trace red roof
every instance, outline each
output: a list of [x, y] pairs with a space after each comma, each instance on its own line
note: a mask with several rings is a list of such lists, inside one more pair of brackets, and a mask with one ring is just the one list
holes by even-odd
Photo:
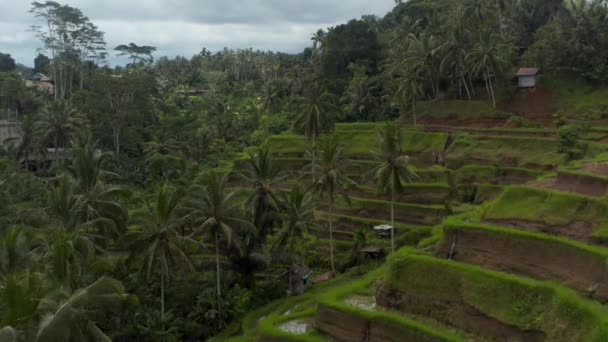
[[520, 68], [516, 74], [516, 76], [532, 76], [536, 75], [539, 71], [541, 69], [534, 67], [532, 68]]

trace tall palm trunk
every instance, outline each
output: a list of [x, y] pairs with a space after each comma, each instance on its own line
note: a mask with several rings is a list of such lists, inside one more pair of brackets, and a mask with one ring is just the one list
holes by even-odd
[[462, 68], [459, 68], [461, 80], [464, 85], [465, 90], [467, 94], [468, 100], [471, 100], [471, 94], [468, 87], [467, 81], [466, 79]]
[[218, 306], [218, 310], [219, 310], [221, 303], [220, 305], [221, 299], [221, 292], [220, 271], [219, 250], [219, 237], [217, 231], [215, 234], [215, 242], [216, 262], [216, 274], [217, 288]]
[[313, 185], [314, 185], [316, 181], [315, 172], [316, 152], [316, 134], [313, 134], [312, 137], [312, 177]]
[[412, 99], [412, 103], [413, 119], [413, 125], [416, 126], [417, 124], [416, 107], [416, 103], [415, 99]]
[[473, 82], [472, 77], [470, 72], [468, 75], [468, 82], [470, 86], [471, 92], [473, 96], [476, 96], [476, 91]]
[[115, 159], [117, 159], [119, 158], [120, 150], [120, 128], [116, 127], [114, 127], [113, 130], [114, 142], [113, 140], [115, 151]]
[[288, 271], [289, 277], [289, 283], [290, 295], [293, 295], [293, 289], [292, 272], [292, 268], [294, 264], [293, 260], [294, 246], [294, 242], [292, 237], [290, 245], [290, 263]]
[[164, 273], [165, 272], [161, 271], [161, 315], [164, 320], [165, 314], [165, 309], [164, 290]]
[[334, 258], [334, 254], [333, 235], [333, 197], [334, 196], [330, 195], [329, 214], [329, 226], [330, 248], [330, 257], [332, 272], [334, 274], [336, 274]]
[[439, 97], [436, 91], [434, 77], [433, 77], [431, 69], [429, 67], [428, 72], [428, 74], [431, 85], [433, 96], [435, 98]]
[[492, 99], [493, 107], [496, 108], [496, 103], [495, 96], [493, 88], [493, 85], [489, 68], [487, 66], [486, 68], [486, 76], [490, 93]]
[[57, 132], [55, 135], [54, 147], [55, 157], [55, 161], [56, 173], [58, 176], [59, 172], [59, 149], [58, 147], [59, 135]]
[[163, 334], [161, 337], [161, 341], [165, 342], [165, 320], [164, 322], [165, 316], [165, 294], [164, 296], [165, 288], [164, 290], [165, 283], [164, 276], [165, 276], [163, 271], [161, 271], [161, 310], [162, 330]]
[[394, 222], [394, 184], [391, 185], [390, 202], [390, 212], [391, 232], [391, 252], [393, 253], [395, 252], [394, 239], [394, 229], [395, 231]]

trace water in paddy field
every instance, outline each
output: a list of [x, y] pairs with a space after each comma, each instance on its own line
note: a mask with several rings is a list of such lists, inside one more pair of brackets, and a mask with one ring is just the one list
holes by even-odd
[[375, 310], [376, 306], [376, 303], [375, 296], [374, 296], [353, 295], [353, 296], [347, 298], [345, 301], [346, 304], [365, 310]]
[[291, 320], [280, 325], [278, 328], [283, 331], [286, 332], [293, 334], [305, 334], [308, 330], [310, 328], [310, 324], [308, 321], [304, 320]]

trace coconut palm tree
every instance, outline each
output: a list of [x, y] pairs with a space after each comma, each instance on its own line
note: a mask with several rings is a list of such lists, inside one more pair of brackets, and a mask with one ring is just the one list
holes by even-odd
[[55, 150], [55, 165], [59, 166], [59, 148], [65, 149], [68, 145], [86, 125], [86, 119], [73, 107], [67, 102], [60, 100], [52, 102], [45, 107], [34, 125], [34, 132], [46, 146], [52, 145]]
[[146, 143], [144, 149], [145, 159], [148, 164], [150, 169], [160, 174], [164, 182], [168, 182], [171, 175], [184, 168], [185, 164], [184, 159], [179, 151], [180, 147], [177, 141], [173, 139], [167, 139], [165, 140], [159, 139], [159, 141], [153, 141]]
[[454, 11], [451, 23], [452, 31], [446, 38], [442, 46], [442, 52], [444, 57], [442, 58], [440, 68], [443, 74], [447, 74], [451, 75], [454, 81], [458, 80], [459, 90], [461, 96], [463, 87], [468, 99], [471, 100], [471, 91], [466, 76], [469, 72], [468, 68], [467, 59], [468, 50], [470, 43], [470, 32], [466, 27], [464, 23], [464, 6], [457, 4]]
[[316, 166], [319, 170], [320, 177], [313, 185], [314, 191], [322, 197], [327, 196], [329, 203], [329, 229], [330, 251], [330, 257], [332, 272], [336, 274], [334, 257], [333, 234], [333, 209], [337, 195], [349, 203], [349, 198], [346, 192], [347, 185], [355, 183], [346, 175], [345, 170], [348, 165], [348, 161], [343, 157], [341, 148], [333, 136], [325, 138], [322, 142], [320, 164]]
[[417, 36], [411, 33], [408, 35], [407, 55], [403, 59], [403, 65], [409, 72], [404, 73], [403, 77], [408, 78], [407, 74], [415, 74], [424, 75], [428, 78], [428, 82], [431, 88], [433, 96], [436, 97], [439, 95], [439, 69], [441, 60], [439, 54], [441, 46], [438, 39], [429, 33], [424, 32]]
[[323, 29], [320, 29], [312, 35], [311, 40], [312, 42], [313, 40], [313, 49], [315, 50], [319, 50], [319, 52], [322, 48], [327, 34]]
[[8, 139], [7, 144], [15, 143], [15, 156], [18, 161], [24, 161], [26, 170], [30, 170], [30, 163], [32, 155], [46, 155], [46, 149], [41, 144], [36, 134], [35, 129], [36, 115], [32, 114], [28, 114], [23, 116], [20, 123], [20, 137]]
[[68, 200], [77, 200], [80, 213], [79, 221], [88, 226], [97, 227], [105, 237], [115, 237], [126, 230], [125, 224], [128, 216], [127, 211], [121, 203], [117, 202], [116, 198], [126, 193], [121, 187], [106, 184], [105, 181], [111, 177], [118, 177], [117, 174], [104, 170], [105, 163], [113, 157], [110, 153], [101, 153], [96, 149], [96, 145], [90, 134], [86, 134], [81, 137], [81, 141], [73, 152], [73, 164], [66, 170], [73, 184], [74, 198]]
[[81, 223], [80, 219], [81, 217], [80, 209], [81, 207], [77, 198], [74, 184], [67, 176], [59, 176], [54, 185], [49, 186], [47, 193], [47, 204], [46, 211], [48, 215], [59, 223], [59, 226], [68, 231], [73, 231]]
[[182, 195], [173, 188], [166, 185], [161, 185], [152, 201], [146, 201], [148, 211], [137, 219], [141, 225], [141, 230], [131, 230], [125, 237], [125, 244], [131, 252], [128, 262], [139, 265], [139, 275], [148, 282], [153, 276], [160, 276], [161, 291], [160, 295], [161, 307], [161, 315], [165, 315], [165, 284], [170, 275], [180, 271], [194, 269], [183, 247], [191, 240], [182, 236], [178, 231], [183, 219], [178, 208], [180, 204]]
[[500, 36], [490, 31], [480, 33], [479, 38], [467, 56], [467, 62], [471, 65], [473, 73], [482, 77], [484, 80], [487, 92], [491, 98], [494, 107], [496, 107], [496, 101], [495, 97], [493, 79], [498, 72], [505, 66], [509, 64], [508, 59], [509, 45], [503, 43]]
[[[282, 248], [287, 247], [290, 258], [290, 268], [294, 263], [295, 250], [297, 242], [302, 239], [305, 233], [307, 233], [308, 229], [314, 225], [314, 202], [311, 193], [305, 189], [301, 184], [296, 183], [289, 192], [282, 192], [281, 197], [284, 208], [282, 215], [283, 226], [278, 233], [272, 249]], [[291, 272], [289, 272], [290, 293], [293, 293], [291, 277]]]
[[30, 239], [22, 227], [11, 227], [5, 232], [3, 236], [0, 236], [0, 275], [3, 277], [26, 267], [30, 258]]
[[321, 133], [331, 131], [333, 128], [332, 114], [335, 109], [334, 100], [333, 96], [322, 88], [320, 84], [315, 82], [305, 91], [305, 95], [298, 100], [299, 104], [298, 109], [299, 114], [295, 121], [294, 126], [298, 129], [302, 129], [307, 137], [312, 141], [312, 161], [313, 169], [312, 173], [313, 183], [315, 182], [315, 171], [314, 166], [316, 162], [316, 140]]
[[245, 180], [253, 184], [253, 191], [245, 203], [247, 209], [254, 225], [259, 231], [261, 238], [264, 239], [266, 235], [266, 229], [272, 226], [277, 217], [278, 211], [278, 199], [272, 187], [279, 182], [285, 179], [286, 174], [273, 165], [273, 161], [272, 154], [267, 147], [260, 147], [255, 151], [249, 151], [249, 157], [246, 161], [246, 170], [241, 175]]
[[416, 105], [418, 100], [424, 95], [424, 91], [422, 87], [424, 79], [419, 73], [413, 70], [414, 71], [402, 73], [397, 79], [397, 88], [395, 92], [395, 96], [404, 115], [410, 107], [411, 108], [413, 117], [413, 125], [416, 126], [417, 124]]
[[374, 95], [378, 89], [378, 88], [366, 73], [366, 68], [360, 65], [352, 64], [348, 68], [353, 74], [353, 76], [347, 89], [346, 89], [341, 101], [344, 105], [344, 112], [348, 115], [356, 115], [355, 117], [360, 119], [361, 118], [368, 119], [367, 115], [378, 99]]
[[192, 235], [204, 234], [212, 241], [215, 247], [216, 265], [216, 288], [219, 304], [221, 297], [220, 245], [224, 239], [228, 245], [239, 245], [235, 232], [238, 227], [242, 227], [245, 229], [252, 228], [251, 224], [241, 219], [242, 215], [242, 207], [243, 203], [238, 200], [236, 191], [229, 191], [226, 186], [227, 182], [227, 175], [221, 175], [214, 172], [206, 172], [199, 176], [203, 189], [201, 198], [195, 198], [189, 211], [189, 215], [195, 219], [195, 229]]
[[395, 249], [394, 236], [394, 210], [395, 194], [402, 192], [404, 188], [404, 183], [412, 182], [418, 178], [409, 165], [409, 157], [403, 154], [402, 150], [403, 142], [403, 131], [396, 123], [392, 122], [386, 124], [378, 133], [379, 149], [374, 153], [379, 157], [385, 161], [371, 171], [380, 191], [387, 193], [390, 201], [391, 245], [391, 250], [393, 253]]
[[83, 276], [90, 264], [99, 253], [100, 249], [95, 243], [93, 237], [79, 229], [72, 231], [68, 231], [62, 228], [58, 228], [41, 241], [41, 245], [38, 249], [42, 251], [42, 260], [47, 267], [52, 279], [62, 286], [72, 289], [77, 288], [82, 285]]
[[28, 270], [23, 271], [10, 274], [4, 278], [2, 287], [0, 289], [0, 299], [3, 303], [2, 312], [2, 319], [1, 323], [4, 327], [4, 331], [12, 330], [14, 335], [19, 335], [25, 341], [31, 341], [35, 339], [37, 324], [37, 320], [39, 317], [41, 301], [48, 295], [52, 288], [50, 281], [41, 273]]
[[274, 110], [278, 106], [280, 98], [280, 90], [275, 85], [274, 80], [267, 80], [262, 86], [260, 97], [262, 110], [264, 113], [268, 113]]
[[110, 341], [109, 337], [95, 324], [94, 317], [90, 314], [92, 309], [96, 312], [105, 312], [116, 311], [128, 297], [121, 282], [110, 278], [103, 277], [86, 287], [77, 290], [69, 296], [47, 297], [40, 309], [48, 313], [41, 319], [35, 341], [67, 341], [71, 342], [82, 341]]

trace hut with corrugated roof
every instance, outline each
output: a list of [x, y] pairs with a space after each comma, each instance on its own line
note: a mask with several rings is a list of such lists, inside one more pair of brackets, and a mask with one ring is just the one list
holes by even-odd
[[518, 78], [518, 88], [532, 88], [536, 87], [536, 77], [540, 69], [535, 67], [529, 67], [525, 68], [521, 68], [517, 71], [516, 75]]

